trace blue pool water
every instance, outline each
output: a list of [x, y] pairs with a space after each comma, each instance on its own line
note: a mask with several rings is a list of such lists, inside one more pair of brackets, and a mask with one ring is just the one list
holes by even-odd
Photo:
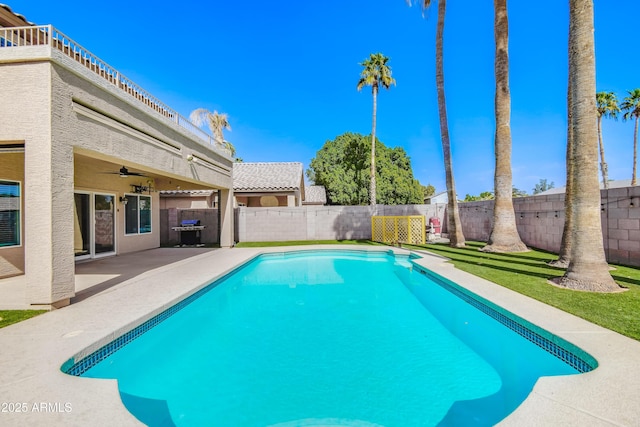
[[[539, 339], [572, 359], [575, 355], [555, 345], [562, 341], [541, 331], [533, 332], [510, 319], [515, 317], [429, 272], [421, 272], [406, 258], [381, 253], [300, 251], [295, 253], [263, 256], [216, 283], [169, 316], [115, 351], [113, 345], [88, 362], [64, 370], [92, 378], [117, 378], [122, 401], [137, 418], [149, 425], [222, 426], [416, 426], [493, 425], [514, 410], [528, 395], [539, 376], [575, 374], [588, 368], [573, 367], [532, 342]], [[578, 363], [596, 363], [586, 354]]]

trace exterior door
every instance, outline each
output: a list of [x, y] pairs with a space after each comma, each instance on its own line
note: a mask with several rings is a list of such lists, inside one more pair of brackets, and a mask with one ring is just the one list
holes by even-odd
[[76, 259], [82, 259], [98, 257], [115, 253], [115, 195], [95, 193], [84, 193], [76, 192], [74, 195], [75, 221], [74, 250]]
[[111, 254], [115, 252], [115, 198], [113, 195], [99, 194], [94, 194], [94, 230], [93, 253], [94, 256], [107, 254]]

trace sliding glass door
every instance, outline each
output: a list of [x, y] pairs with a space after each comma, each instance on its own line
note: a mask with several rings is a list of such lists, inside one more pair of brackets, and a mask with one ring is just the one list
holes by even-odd
[[111, 195], [99, 194], [94, 194], [94, 255], [110, 253], [115, 252], [115, 205], [114, 201], [115, 197]]
[[115, 253], [115, 196], [110, 194], [90, 193], [85, 193], [75, 192], [74, 197], [75, 203], [74, 207], [75, 215], [74, 251], [77, 259], [93, 258], [93, 257]]

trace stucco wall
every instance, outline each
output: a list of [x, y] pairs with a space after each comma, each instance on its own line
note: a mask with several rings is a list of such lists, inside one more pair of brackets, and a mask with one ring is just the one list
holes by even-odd
[[[232, 187], [232, 162], [229, 156], [201, 143], [194, 136], [172, 121], [60, 52], [46, 47], [19, 47], [0, 50], [0, 141], [24, 141], [24, 242], [24, 270], [27, 277], [27, 299], [33, 304], [46, 304], [67, 299], [74, 295], [74, 191], [79, 190], [114, 193], [118, 197], [131, 190], [129, 181], [115, 182], [99, 175], [97, 170], [82, 170], [86, 159], [94, 159], [120, 166], [124, 164], [160, 176], [155, 182], [155, 189], [176, 189], [179, 184], [194, 184], [192, 188], [214, 188], [227, 189]], [[117, 213], [116, 242], [119, 253], [159, 246], [160, 239], [159, 226], [149, 235], [124, 236], [124, 216], [121, 211]], [[154, 207], [152, 223], [159, 225], [159, 199], [156, 193], [152, 193]], [[232, 242], [232, 223], [225, 225], [224, 241], [227, 246]], [[223, 217], [232, 221], [231, 206]]]
[[374, 208], [367, 206], [315, 206], [310, 205], [299, 207], [257, 208], [243, 207], [237, 208], [237, 218], [236, 241], [271, 241], [371, 239], [371, 217], [375, 215], [394, 216], [419, 215], [425, 215], [427, 220], [431, 217], [438, 217], [443, 222], [445, 209], [444, 205], [411, 205], [389, 206], [379, 205]]
[[[601, 216], [605, 253], [609, 262], [635, 266], [640, 266], [640, 186], [601, 190]], [[521, 238], [526, 245], [558, 253], [560, 248], [564, 223], [564, 193], [544, 196], [532, 196], [513, 199], [517, 227]], [[487, 241], [491, 230], [493, 211], [493, 201], [459, 203], [464, 237], [470, 240]]]

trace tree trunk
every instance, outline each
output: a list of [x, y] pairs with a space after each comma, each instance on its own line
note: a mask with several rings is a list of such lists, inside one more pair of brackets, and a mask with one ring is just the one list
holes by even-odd
[[604, 153], [604, 149], [602, 137], [602, 130], [601, 128], [602, 116], [598, 116], [597, 125], [598, 126], [597, 130], [598, 134], [599, 147], [601, 163], [601, 169], [603, 180], [603, 185], [604, 189], [609, 189], [608, 178], [608, 169], [607, 164], [605, 160]]
[[637, 185], [637, 158], [638, 140], [637, 142], [638, 134], [638, 119], [639, 119], [636, 115], [635, 119], [634, 134], [634, 141], [633, 160], [633, 164], [632, 177], [631, 186], [633, 186]]
[[443, 39], [446, 5], [446, 0], [438, 0], [438, 15], [436, 41], [436, 79], [441, 136], [443, 149], [448, 199], [448, 228], [450, 243], [451, 247], [465, 247], [465, 239], [462, 230], [459, 214], [451, 157], [450, 143], [448, 129], [444, 83], [443, 50]]
[[571, 289], [600, 292], [613, 292], [621, 290], [611, 277], [605, 257], [601, 224], [600, 205], [600, 195], [598, 175], [597, 118], [595, 80], [595, 57], [593, 0], [570, 0], [570, 33], [569, 72], [572, 77], [572, 106], [574, 167], [573, 174], [573, 194], [570, 201], [573, 211], [571, 260], [565, 274], [559, 281], [559, 285]]
[[[574, 197], [573, 190], [573, 172], [574, 168], [573, 139], [572, 89], [572, 78], [570, 72], [569, 77], [567, 95], [567, 114], [568, 118], [567, 135], [566, 162], [566, 187], [564, 204], [565, 210], [565, 216], [560, 250], [558, 259], [547, 263], [551, 266], [561, 268], [567, 268], [569, 264], [572, 244], [571, 233], [571, 228], [573, 223], [572, 216], [573, 211], [572, 206], [572, 201]], [[571, 39], [569, 38], [569, 43], [571, 46]]]
[[373, 100], [372, 132], [371, 151], [370, 174], [370, 205], [375, 207], [376, 203], [376, 177], [375, 154], [375, 145], [376, 123], [377, 95], [377, 85], [374, 84], [372, 88]]
[[496, 130], [495, 139], [495, 164], [494, 187], [495, 195], [492, 230], [487, 245], [480, 250], [487, 252], [523, 252], [529, 250], [521, 240], [517, 229], [512, 197], [512, 181], [511, 158], [512, 141], [510, 127], [511, 103], [509, 81], [508, 31], [507, 0], [494, 0], [495, 17], [494, 22], [494, 28], [496, 48], [495, 59], [495, 76], [496, 82], [495, 105]]

